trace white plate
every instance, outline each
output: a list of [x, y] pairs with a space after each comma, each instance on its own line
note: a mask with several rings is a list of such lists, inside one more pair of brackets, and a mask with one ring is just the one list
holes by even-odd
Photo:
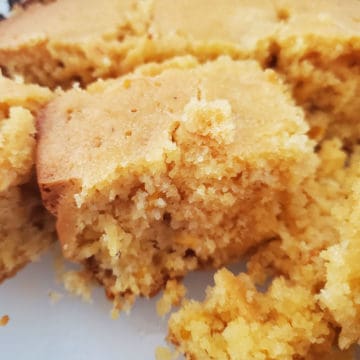
[[9, 10], [8, 4], [6, 0], [0, 0], [0, 14], [5, 14], [3, 15], [7, 14], [7, 13]]
[[[66, 359], [77, 360], [96, 360], [100, 359], [113, 360], [135, 360], [154, 359], [156, 347], [165, 345], [165, 339], [167, 328], [167, 319], [160, 319], [156, 313], [156, 301], [158, 297], [150, 300], [142, 299], [138, 300], [129, 315], [123, 314], [116, 320], [112, 320], [109, 314], [111, 307], [110, 302], [106, 300], [102, 289], [95, 289], [92, 303], [88, 304], [77, 298], [67, 294], [63, 288], [56, 282], [52, 255], [48, 254], [39, 262], [31, 264], [21, 271], [17, 275], [0, 286], [0, 316], [9, 314], [10, 320], [7, 326], [0, 328], [0, 359], [9, 360], [62, 360]], [[206, 286], [212, 283], [213, 272], [203, 272], [191, 273], [184, 282], [190, 290], [189, 295], [193, 298], [199, 299], [203, 298]], [[53, 303], [49, 295], [52, 290], [64, 295], [57, 303]]]

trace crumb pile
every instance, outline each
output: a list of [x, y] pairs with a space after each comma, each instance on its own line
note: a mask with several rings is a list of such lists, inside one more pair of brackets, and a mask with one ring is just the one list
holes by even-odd
[[34, 175], [35, 151], [35, 116], [40, 106], [51, 99], [52, 93], [47, 89], [34, 85], [25, 85], [0, 77], [0, 281], [13, 274], [21, 267], [31, 260], [37, 258], [41, 251], [47, 247], [52, 240], [52, 223], [42, 206]]
[[[108, 0], [100, 8], [95, 0], [58, 0], [45, 4], [37, 4], [15, 11], [10, 18], [0, 23], [0, 66], [5, 76], [53, 88], [63, 88], [38, 116], [38, 179], [45, 205], [57, 218], [57, 228], [65, 257], [85, 265], [81, 279], [93, 277], [103, 284], [117, 308], [130, 304], [137, 295], [152, 296], [168, 282], [165, 298], [158, 308], [163, 313], [185, 293], [177, 281], [189, 271], [204, 267], [219, 267], [240, 257], [250, 250], [247, 272], [236, 276], [223, 269], [218, 271], [203, 303], [188, 301], [171, 317], [169, 338], [188, 359], [334, 359], [351, 355], [351, 345], [360, 341], [359, 211], [360, 113], [360, 2], [356, 0], [293, 1], [289, 0], [142, 0]], [[19, 124], [20, 135], [0, 152], [0, 190], [10, 198], [0, 209], [9, 215], [11, 207], [25, 211], [18, 204], [23, 193], [27, 195], [33, 157], [34, 140], [20, 134], [35, 132], [31, 125], [37, 109], [25, 104], [7, 105], [16, 96], [11, 91], [1, 112], [3, 124]], [[73, 289], [80, 292], [87, 286], [74, 276], [67, 279]], [[26, 141], [15, 153], [21, 160], [13, 160], [11, 147]], [[18, 218], [35, 221], [27, 212]], [[41, 88], [21, 85], [32, 92]], [[11, 191], [22, 191], [18, 198]]]
[[154, 77], [139, 73], [117, 80], [94, 85], [88, 92], [75, 89], [59, 97], [45, 107], [39, 119], [38, 148], [38, 178], [45, 205], [58, 217], [57, 230], [65, 255], [69, 258], [85, 264], [105, 286], [109, 296], [132, 300], [134, 295], [152, 296], [169, 280], [183, 276], [190, 270], [206, 266], [217, 267], [234, 259], [264, 239], [271, 237], [279, 210], [279, 202], [284, 192], [292, 191], [314, 166], [313, 142], [306, 136], [307, 126], [303, 118], [303, 112], [293, 104], [286, 88], [272, 70], [262, 71], [257, 63], [252, 61], [233, 61], [227, 57], [202, 65], [184, 58], [183, 68], [168, 68]]

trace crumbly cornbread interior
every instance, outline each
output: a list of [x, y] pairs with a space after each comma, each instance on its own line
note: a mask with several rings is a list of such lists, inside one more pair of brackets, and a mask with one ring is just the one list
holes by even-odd
[[17, 83], [0, 76], [0, 281], [12, 275], [20, 268], [30, 261], [36, 259], [39, 255], [53, 240], [53, 227], [51, 218], [42, 205], [34, 174], [35, 152], [35, 115], [40, 106], [51, 99], [52, 95], [49, 90], [35, 85], [25, 85]]
[[[321, 162], [315, 176], [306, 180], [298, 194], [294, 194], [285, 201], [285, 210], [279, 218], [278, 236], [257, 249], [248, 262], [248, 274], [233, 275], [225, 269], [218, 272], [215, 277], [215, 286], [208, 289], [205, 302], [188, 301], [170, 320], [170, 339], [192, 358], [227, 359], [247, 358], [262, 359], [290, 359], [296, 356], [306, 358], [314, 353], [328, 353], [338, 335], [337, 330], [341, 329], [338, 339], [340, 348], [347, 348], [359, 339], [357, 292], [354, 288], [358, 281], [355, 242], [356, 227], [349, 217], [349, 213], [356, 217], [354, 202], [359, 184], [359, 148], [350, 156], [343, 151], [339, 140], [332, 140], [324, 143], [319, 154]], [[265, 290], [258, 286], [266, 283]]]

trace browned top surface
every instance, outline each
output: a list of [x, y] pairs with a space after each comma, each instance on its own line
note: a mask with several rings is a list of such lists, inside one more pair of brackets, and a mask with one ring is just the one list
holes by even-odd
[[349, 36], [360, 36], [360, 2], [356, 0], [306, 0], [302, 1], [284, 0], [227, 0], [223, 1], [213, 0], [179, 0], [175, 1], [161, 0], [151, 0], [139, 2], [132, 0], [108, 0], [100, 2], [96, 0], [58, 0], [47, 5], [35, 4], [30, 6], [24, 11], [19, 11], [9, 19], [0, 23], [0, 48], [15, 48], [22, 44], [33, 46], [36, 42], [46, 39], [68, 42], [88, 39], [94, 36], [102, 36], [115, 32], [127, 23], [131, 11], [139, 12], [141, 7], [142, 15], [137, 19], [149, 23], [148, 31], [153, 35], [153, 39], [161, 39], [175, 34], [190, 41], [236, 44], [242, 51], [253, 51], [259, 40], [295, 35], [317, 35], [323, 37], [344, 35]]
[[174, 1], [160, 0], [155, 0], [152, 8], [153, 20], [151, 23], [150, 32], [154, 34], [156, 38], [164, 38], [168, 36], [177, 35], [193, 41], [236, 44], [243, 50], [251, 50], [259, 39], [272, 36], [277, 27], [277, 20], [275, 8], [272, 1], [264, 0], [228, 0], [224, 1], [212, 0], [199, 0], [195, 1], [187, 0]]
[[61, 96], [48, 105], [38, 121], [39, 131], [38, 164], [40, 183], [60, 182], [69, 179], [80, 179], [84, 185], [91, 186], [104, 180], [118, 168], [130, 168], [141, 171], [145, 167], [156, 171], [154, 164], [163, 163], [163, 155], [172, 151], [177, 146], [172, 140], [172, 130], [189, 114], [187, 104], [192, 102], [200, 108], [200, 114], [211, 113], [214, 100], [222, 100], [219, 106], [230, 108], [226, 125], [231, 127], [225, 131], [230, 134], [228, 148], [229, 156], [234, 156], [245, 162], [260, 162], [264, 159], [278, 160], [287, 156], [295, 156], [305, 148], [305, 137], [301, 135], [306, 131], [306, 126], [302, 120], [302, 113], [298, 108], [294, 107], [273, 73], [264, 73], [255, 62], [236, 62], [223, 57], [223, 59], [190, 69], [169, 69], [152, 78], [140, 75], [108, 82], [108, 87], [102, 86], [98, 92], [89, 93], [82, 90], [73, 90]]
[[94, 36], [102, 36], [112, 32], [125, 23], [128, 12], [134, 7], [135, 0], [108, 0], [99, 2], [98, 0], [59, 0], [45, 5], [39, 4], [33, 4], [23, 11], [19, 11], [7, 20], [0, 22], [0, 47], [10, 48], [26, 42], [30, 47], [37, 42], [49, 38], [53, 40], [70, 41], [85, 40]]
[[295, 1], [291, 0], [228, 0], [224, 1], [210, 0], [182, 0], [174, 2], [163, 0], [154, 0], [153, 11], [152, 32], [160, 37], [175, 34], [197, 41], [219, 41], [227, 43], [235, 43], [244, 49], [251, 49], [259, 40], [276, 36], [280, 33], [282, 37], [294, 35], [317, 35], [323, 37], [338, 35], [360, 35], [360, 2], [356, 0], [320, 0], [316, 1], [310, 0]]

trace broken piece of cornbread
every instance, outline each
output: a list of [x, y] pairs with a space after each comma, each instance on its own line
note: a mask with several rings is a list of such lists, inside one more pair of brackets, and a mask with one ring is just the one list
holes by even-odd
[[189, 302], [183, 305], [180, 311], [172, 316], [169, 323], [170, 329], [170, 340], [190, 359], [267, 359], [271, 360], [301, 358], [305, 358], [313, 345], [331, 342], [333, 334], [328, 325], [325, 314], [319, 310], [310, 289], [291, 283], [280, 277], [274, 280], [266, 293], [259, 292], [245, 273], [235, 276], [225, 269], [217, 271], [215, 278], [215, 286], [208, 291], [206, 300], [202, 303], [196, 302]]
[[0, 281], [12, 275], [20, 268], [28, 262], [37, 258], [41, 252], [48, 246], [53, 239], [53, 229], [51, 219], [42, 206], [34, 175], [35, 151], [35, 116], [38, 110], [43, 104], [51, 99], [52, 94], [48, 89], [33, 85], [25, 85], [0, 77]]
[[121, 301], [131, 302], [134, 295], [150, 296], [156, 293], [167, 280], [181, 277], [190, 270], [211, 265], [217, 267], [238, 257], [251, 247], [273, 236], [282, 196], [296, 189], [300, 182], [313, 171], [316, 162], [312, 143], [305, 134], [308, 129], [301, 110], [293, 105], [287, 90], [273, 71], [262, 71], [257, 63], [252, 61], [234, 61], [225, 57], [203, 65], [185, 60], [187, 67], [166, 68], [155, 76], [137, 74], [92, 86], [88, 91], [76, 89], [68, 92], [51, 102], [38, 117], [39, 139], [37, 153], [38, 178], [45, 206], [57, 216], [57, 228], [65, 257], [84, 264], [105, 287], [109, 295]]

